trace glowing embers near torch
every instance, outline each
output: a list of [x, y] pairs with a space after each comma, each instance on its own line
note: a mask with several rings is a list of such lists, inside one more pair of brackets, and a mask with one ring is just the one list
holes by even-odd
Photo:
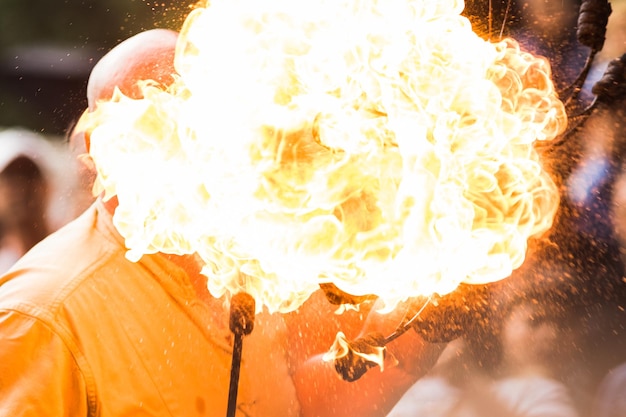
[[299, 307], [322, 283], [331, 283], [351, 295], [376, 294], [390, 306], [411, 296], [449, 293], [460, 283], [484, 283], [504, 278], [523, 262], [528, 238], [549, 230], [558, 204], [558, 193], [534, 148], [534, 142], [551, 140], [565, 129], [566, 113], [553, 88], [548, 61], [523, 53], [512, 39], [492, 44], [474, 34], [459, 1], [374, 1], [216, 0], [190, 14], [182, 30], [176, 58], [178, 80], [166, 93], [147, 84], [143, 101], [119, 96], [92, 115], [91, 154], [98, 170], [97, 185], [109, 198], [117, 194], [120, 205], [113, 220], [126, 241], [130, 260], [154, 252], [201, 255], [212, 294], [247, 292], [271, 311], [289, 311]]

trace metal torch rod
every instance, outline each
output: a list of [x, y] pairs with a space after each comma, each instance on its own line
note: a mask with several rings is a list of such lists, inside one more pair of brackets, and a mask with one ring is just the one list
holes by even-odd
[[243, 335], [239, 333], [235, 333], [234, 340], [231, 367], [229, 391], [228, 402], [227, 417], [233, 417], [235, 416], [238, 391], [238, 384], [240, 372], [243, 343]]
[[406, 323], [402, 324], [396, 328], [394, 332], [385, 338], [382, 347], [399, 337], [403, 334], [410, 329], [414, 322], [415, 322], [422, 312], [428, 305], [431, 302], [432, 298], [430, 295], [426, 300], [424, 304]]
[[237, 405], [238, 385], [241, 366], [241, 362], [243, 345], [243, 337], [251, 333], [254, 327], [255, 301], [253, 297], [246, 293], [238, 293], [232, 297], [230, 309], [230, 329], [234, 335], [233, 349], [228, 400], [227, 417], [234, 417], [236, 412]]

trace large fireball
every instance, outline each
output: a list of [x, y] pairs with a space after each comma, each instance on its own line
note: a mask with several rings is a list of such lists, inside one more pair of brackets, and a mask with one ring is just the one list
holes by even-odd
[[165, 92], [146, 81], [143, 100], [134, 100], [119, 94], [87, 115], [91, 130], [91, 155], [99, 172], [95, 191], [120, 200], [113, 222], [126, 241], [130, 261], [149, 253], [198, 254], [205, 264], [203, 271], [215, 296], [246, 291], [271, 311], [293, 311], [324, 283], [332, 283], [349, 294], [376, 294], [390, 306], [406, 297], [450, 292], [460, 283], [482, 283], [503, 279], [523, 263], [528, 240], [549, 230], [559, 203], [557, 189], [542, 165], [534, 143], [553, 139], [565, 129], [566, 113], [554, 90], [548, 61], [522, 51], [513, 39], [490, 43], [474, 33], [468, 20], [460, 15], [464, 3], [448, 0], [214, 0], [190, 13], [182, 29], [176, 57], [177, 82]]

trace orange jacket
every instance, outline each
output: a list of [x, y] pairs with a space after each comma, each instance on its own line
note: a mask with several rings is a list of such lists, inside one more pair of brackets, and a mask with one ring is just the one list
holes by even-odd
[[[218, 299], [210, 306], [200, 300], [184, 271], [161, 255], [146, 255], [137, 264], [126, 260], [124, 245], [101, 202], [97, 201], [86, 213], [38, 245], [0, 279], [0, 417], [83, 416], [175, 416], [226, 416], [231, 360], [232, 335], [228, 329], [228, 314]], [[298, 406], [285, 355], [279, 341], [285, 339], [285, 327], [280, 316], [258, 315], [253, 333], [244, 339], [243, 359], [238, 400], [238, 416], [298, 416]]]

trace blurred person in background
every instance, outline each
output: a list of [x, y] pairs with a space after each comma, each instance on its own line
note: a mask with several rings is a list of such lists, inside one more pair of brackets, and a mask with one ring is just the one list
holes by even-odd
[[494, 382], [492, 387], [495, 397], [507, 411], [504, 415], [512, 417], [578, 417], [579, 413], [570, 391], [562, 379], [565, 371], [573, 362], [571, 353], [575, 348], [575, 332], [563, 305], [554, 302], [549, 291], [538, 295], [528, 294], [512, 303], [503, 321], [501, 337], [503, 357], [501, 374]]
[[472, 332], [449, 343], [430, 373], [415, 383], [403, 396], [386, 417], [508, 417], [507, 410], [490, 394], [490, 386], [493, 380], [493, 373], [500, 359], [500, 355], [496, 333], [490, 334], [486, 331], [481, 333]]
[[625, 362], [608, 371], [609, 372], [602, 381], [597, 392], [590, 416], [597, 417], [622, 417], [626, 416], [626, 362]]
[[20, 257], [51, 232], [67, 222], [76, 214], [72, 206], [73, 191], [75, 175], [70, 157], [60, 146], [56, 146], [47, 138], [21, 128], [0, 129], [0, 273], [4, 272]]
[[41, 146], [36, 140], [25, 140], [21, 138], [18, 132], [3, 132], [0, 136], [0, 265], [0, 272], [6, 271], [13, 263], [50, 232], [45, 216], [48, 197], [48, 189], [46, 175], [39, 162], [41, 155], [35, 155]]

